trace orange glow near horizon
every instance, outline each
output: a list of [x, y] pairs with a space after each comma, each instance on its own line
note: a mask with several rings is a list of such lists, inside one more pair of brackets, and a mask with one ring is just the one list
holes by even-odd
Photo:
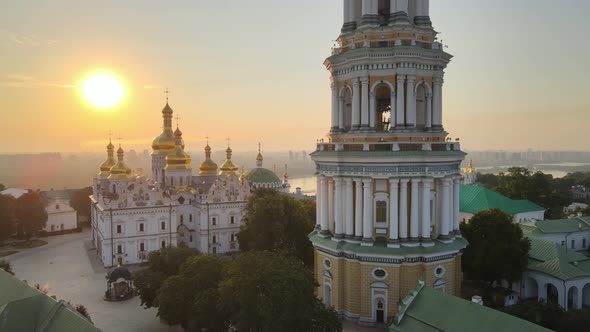
[[96, 72], [87, 76], [83, 81], [81, 85], [81, 92], [85, 100], [92, 106], [97, 109], [106, 110], [112, 109], [121, 103], [125, 95], [125, 90], [121, 80], [111, 73], [105, 72]]

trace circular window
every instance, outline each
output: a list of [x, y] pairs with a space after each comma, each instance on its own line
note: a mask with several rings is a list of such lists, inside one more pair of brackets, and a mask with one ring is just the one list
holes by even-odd
[[330, 270], [332, 266], [331, 263], [332, 262], [328, 259], [326, 259], [323, 261], [324, 267], [328, 270]]
[[439, 265], [439, 266], [435, 268], [434, 273], [434, 275], [438, 278], [440, 278], [444, 276], [446, 272], [446, 269], [442, 266]]
[[380, 268], [375, 268], [377, 269], [373, 270], [373, 277], [378, 280], [382, 280], [386, 278], [387, 277], [387, 273], [384, 269]]

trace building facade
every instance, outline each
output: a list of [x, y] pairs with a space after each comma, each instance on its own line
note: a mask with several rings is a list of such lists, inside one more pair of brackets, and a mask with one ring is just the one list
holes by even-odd
[[136, 175], [124, 161], [124, 151], [120, 146], [115, 159], [115, 146], [110, 142], [107, 147], [107, 158], [100, 167], [100, 171], [94, 179], [91, 212], [93, 243], [105, 267], [140, 263], [147, 260], [149, 252], [165, 247], [183, 244], [204, 253], [223, 254], [239, 251], [237, 235], [243, 222], [244, 210], [251, 186], [248, 180], [238, 174], [238, 169], [231, 160], [232, 150], [227, 147], [225, 160], [219, 168], [211, 158], [211, 147], [207, 143], [204, 161], [200, 164], [198, 176], [192, 174], [191, 157], [184, 151], [185, 147], [181, 132], [178, 127], [173, 132], [172, 125], [173, 110], [167, 103], [162, 112], [163, 132], [152, 141], [152, 166], [151, 177]]
[[462, 179], [460, 165], [465, 156], [458, 141], [450, 139], [442, 124], [442, 98], [444, 71], [451, 59], [438, 41], [430, 20], [428, 0], [344, 0], [344, 23], [338, 44], [325, 64], [331, 75], [332, 103], [330, 133], [327, 140], [319, 140], [312, 158], [317, 166], [317, 226], [310, 238], [315, 249], [315, 276], [321, 288], [318, 295], [326, 305], [333, 306], [343, 318], [367, 325], [384, 324], [396, 314], [398, 301], [409, 293], [422, 278], [429, 287], [459, 296], [462, 277], [461, 256], [466, 244], [459, 231], [459, 190]]

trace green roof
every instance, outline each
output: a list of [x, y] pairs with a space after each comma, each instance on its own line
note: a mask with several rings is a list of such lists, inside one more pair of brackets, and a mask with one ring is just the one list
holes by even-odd
[[265, 168], [254, 168], [246, 174], [246, 179], [251, 183], [282, 183], [278, 176], [272, 171]]
[[540, 326], [493, 309], [420, 285], [411, 294], [403, 300], [400, 306], [400, 312], [396, 318], [395, 323], [389, 327], [389, 332], [471, 332], [475, 331], [482, 332], [515, 331], [523, 332], [542, 331], [551, 331]]
[[545, 234], [560, 233], [572, 233], [590, 230], [590, 217], [583, 218], [566, 219], [556, 220], [540, 220], [535, 222], [537, 229], [541, 232]]
[[100, 330], [79, 314], [70, 309], [64, 302], [59, 302], [14, 277], [0, 268], [0, 331], [32, 331], [55, 332], [63, 331], [100, 332]]
[[537, 271], [549, 275], [564, 281], [577, 278], [590, 277], [590, 259], [584, 255], [573, 251], [569, 251], [563, 246], [552, 241], [533, 237], [529, 237], [531, 248], [529, 252], [529, 257], [527, 269]]
[[501, 210], [508, 214], [512, 215], [520, 213], [540, 211], [544, 211], [544, 208], [527, 200], [513, 200], [498, 193], [481, 186], [471, 185], [461, 185], [460, 192], [460, 211], [475, 214], [482, 211], [496, 208]]

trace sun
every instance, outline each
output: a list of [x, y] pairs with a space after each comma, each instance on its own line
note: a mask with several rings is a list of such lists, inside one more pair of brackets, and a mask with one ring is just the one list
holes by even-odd
[[81, 86], [81, 92], [85, 99], [93, 106], [100, 109], [110, 109], [120, 104], [124, 96], [125, 92], [123, 85], [119, 79], [115, 75], [108, 73], [93, 73], [84, 79]]

